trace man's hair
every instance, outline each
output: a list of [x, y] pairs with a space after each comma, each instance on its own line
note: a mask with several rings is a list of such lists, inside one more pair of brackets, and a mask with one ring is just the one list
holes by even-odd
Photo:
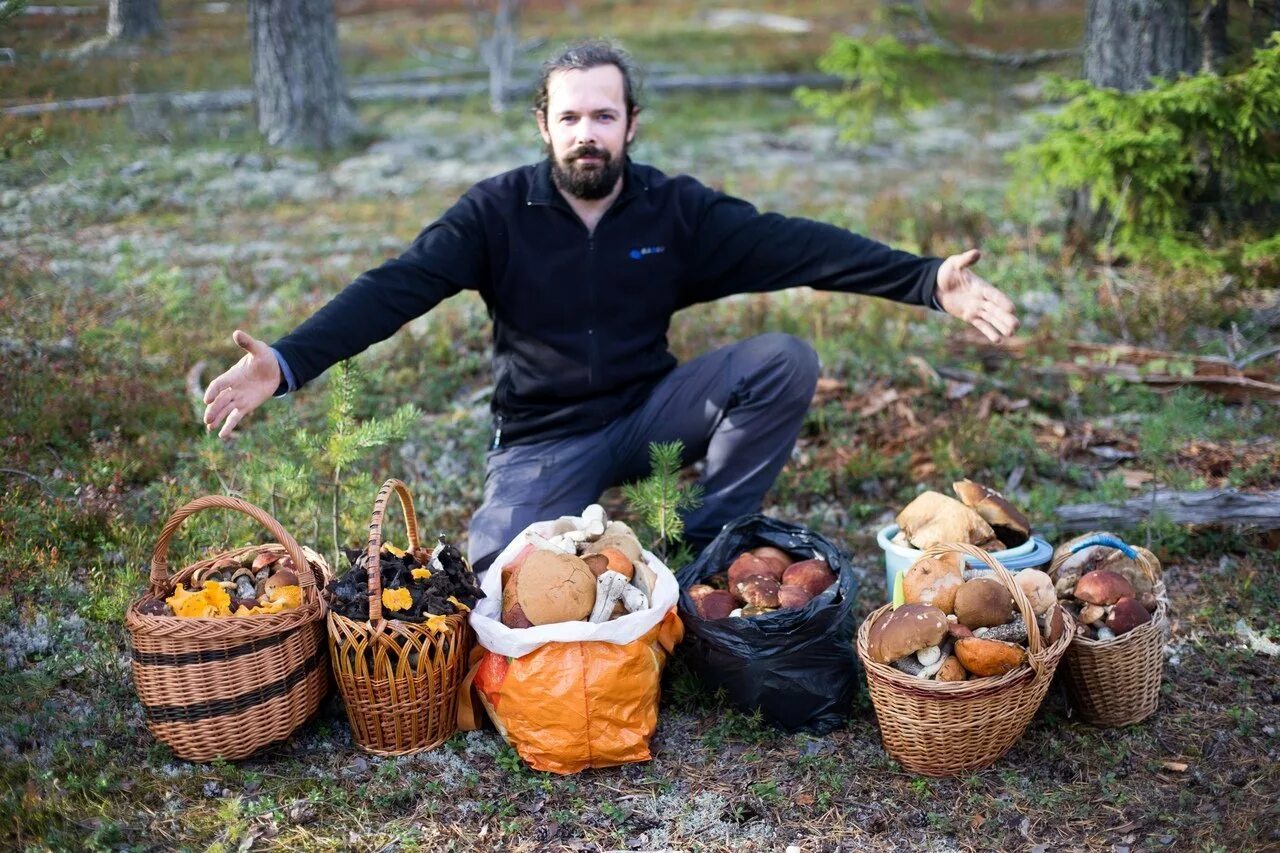
[[545, 115], [547, 110], [549, 80], [552, 74], [559, 71], [576, 70], [586, 70], [610, 64], [618, 68], [623, 77], [625, 102], [628, 124], [640, 107], [637, 98], [638, 85], [634, 79], [636, 75], [630, 56], [625, 50], [604, 39], [595, 39], [571, 44], [563, 48], [561, 52], [545, 61], [541, 67], [539, 81], [535, 92], [534, 111]]

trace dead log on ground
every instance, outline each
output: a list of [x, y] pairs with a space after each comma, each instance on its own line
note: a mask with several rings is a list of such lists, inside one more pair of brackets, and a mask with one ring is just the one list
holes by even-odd
[[1083, 504], [1063, 506], [1056, 509], [1056, 525], [1062, 531], [1080, 531], [1130, 527], [1149, 519], [1155, 513], [1176, 523], [1195, 524], [1249, 525], [1267, 529], [1280, 529], [1280, 490], [1260, 493], [1242, 493], [1232, 488], [1194, 492], [1178, 491], [1160, 491], [1127, 500], [1121, 504]]

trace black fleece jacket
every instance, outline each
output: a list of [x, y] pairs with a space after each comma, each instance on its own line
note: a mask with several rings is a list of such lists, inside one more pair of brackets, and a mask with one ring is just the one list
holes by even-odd
[[667, 332], [674, 311], [731, 294], [774, 291], [794, 286], [874, 295], [905, 303], [932, 306], [939, 259], [921, 258], [824, 223], [757, 211], [751, 204], [708, 188], [688, 176], [669, 177], [650, 167], [628, 162], [621, 194], [590, 234], [553, 183], [547, 161], [511, 171], [476, 184], [399, 257], [361, 275], [301, 326], [274, 344], [299, 386], [392, 333], [464, 288], [479, 291], [493, 320], [495, 444], [520, 444], [594, 430], [637, 407], [677, 361], [668, 351]]

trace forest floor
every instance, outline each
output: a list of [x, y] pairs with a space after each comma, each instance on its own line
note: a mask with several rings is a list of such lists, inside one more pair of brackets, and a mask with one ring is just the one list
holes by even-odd
[[[269, 339], [288, 330], [359, 272], [395, 254], [474, 181], [541, 156], [540, 143], [524, 111], [493, 117], [481, 101], [363, 106], [369, 137], [357, 148], [321, 157], [275, 152], [255, 141], [247, 114], [188, 117], [141, 113], [61, 119], [28, 144], [29, 125], [10, 124], [0, 187], [0, 693], [0, 845], [19, 848], [620, 849], [1236, 850], [1280, 847], [1279, 543], [1262, 530], [1178, 526], [1160, 518], [1125, 534], [1154, 548], [1163, 561], [1173, 617], [1159, 711], [1146, 723], [1107, 731], [1079, 722], [1056, 686], [1019, 743], [990, 769], [943, 780], [908, 773], [884, 752], [869, 699], [859, 698], [847, 725], [825, 736], [782, 733], [708, 695], [677, 655], [668, 670], [652, 762], [562, 777], [530, 770], [494, 730], [464, 733], [419, 756], [383, 760], [356, 751], [338, 701], [280, 749], [240, 763], [184, 763], [148, 735], [132, 683], [122, 609], [143, 590], [151, 547], [168, 512], [201, 493], [232, 491], [273, 510], [300, 539], [331, 554], [329, 486], [296, 430], [324, 431], [330, 381], [263, 408], [231, 444], [204, 435], [190, 391], [234, 360], [229, 333], [237, 326]], [[1120, 500], [1163, 488], [1275, 489], [1280, 483], [1277, 407], [1063, 370], [1069, 341], [1159, 347], [1186, 365], [1192, 355], [1240, 355], [1280, 343], [1277, 292], [1233, 292], [1229, 283], [1164, 281], [1139, 268], [1105, 269], [1064, 250], [1055, 200], [1035, 198], [1012, 182], [1006, 155], [1033, 136], [1040, 105], [1033, 74], [976, 69], [964, 93], [899, 124], [884, 118], [856, 148], [784, 94], [653, 96], [633, 156], [671, 173], [687, 172], [765, 208], [832, 221], [914, 251], [942, 254], [981, 244], [983, 273], [1018, 302], [1028, 344], [1019, 354], [993, 352], [946, 318], [867, 299], [803, 291], [731, 299], [678, 314], [669, 337], [680, 358], [762, 331], [787, 331], [813, 341], [823, 359], [823, 383], [794, 454], [765, 505], [770, 515], [809, 525], [847, 548], [862, 575], [859, 620], [885, 600], [877, 532], [921, 487], [944, 488], [963, 475], [1006, 488], [1050, 541], [1063, 538], [1052, 513], [1061, 504]], [[489, 387], [487, 318], [480, 300], [464, 293], [361, 356], [363, 420], [414, 401], [423, 412], [404, 438], [372, 450], [344, 480], [339, 535], [359, 542], [377, 483], [398, 475], [415, 491], [424, 528], [461, 540], [482, 487]], [[820, 36], [711, 30], [691, 3], [614, 22], [585, 2], [581, 28], [632, 27], [640, 60], [679, 63], [668, 28], [698, 37], [707, 57], [694, 68], [789, 67], [778, 55], [814, 56], [835, 26], [823, 4], [795, 2], [788, 12], [818, 22]], [[390, 3], [342, 18], [351, 72], [403, 69], [386, 38], [462, 39], [454, 17], [412, 30], [419, 16]], [[182, 528], [175, 563], [261, 535], [237, 519], [204, 516]], [[202, 32], [232, 33], [211, 4], [178, 4], [166, 60], [181, 68], [184, 46]], [[87, 95], [100, 76], [128, 86], [128, 60], [102, 59], [101, 72], [53, 59], [55, 96]], [[210, 81], [173, 78], [190, 89], [244, 84], [239, 47], [211, 45]], [[302, 493], [264, 487], [284, 465], [301, 466]], [[71, 46], [66, 26], [52, 34], [23, 30], [21, 45]], [[15, 76], [6, 99], [42, 96], [28, 77]]]

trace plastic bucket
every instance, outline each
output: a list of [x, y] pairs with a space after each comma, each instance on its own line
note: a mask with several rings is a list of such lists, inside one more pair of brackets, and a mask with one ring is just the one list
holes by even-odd
[[[878, 532], [877, 542], [885, 554], [885, 572], [887, 596], [892, 599], [895, 580], [898, 573], [906, 570], [922, 555], [922, 551], [893, 543], [891, 539], [899, 532], [899, 525], [891, 524]], [[1018, 547], [990, 553], [990, 556], [997, 560], [1010, 571], [1039, 567], [1049, 563], [1053, 554], [1053, 546], [1040, 537], [1033, 537]], [[966, 557], [967, 564], [976, 567], [983, 566], [981, 562], [971, 557]]]

